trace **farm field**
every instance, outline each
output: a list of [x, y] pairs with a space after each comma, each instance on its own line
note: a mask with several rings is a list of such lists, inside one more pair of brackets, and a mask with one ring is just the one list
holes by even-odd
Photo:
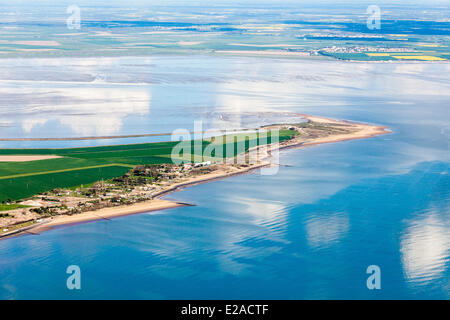
[[[165, 142], [108, 146], [59, 149], [0, 149], [0, 155], [55, 155], [62, 156], [62, 158], [23, 162], [0, 162], [0, 201], [18, 200], [30, 197], [37, 194], [57, 188], [68, 188], [121, 176], [137, 165], [172, 163], [171, 155], [173, 148], [180, 142]], [[200, 148], [194, 149], [194, 140], [191, 140], [191, 154], [183, 154], [182, 158], [193, 162], [195, 153], [202, 153], [210, 144], [222, 145], [223, 150], [221, 155], [217, 155], [212, 151], [212, 157], [220, 156], [221, 158], [227, 156], [226, 150], [233, 150], [233, 153], [228, 155], [234, 157], [239, 153], [248, 150], [249, 146], [260, 145], [273, 142], [269, 131], [268, 138], [264, 140], [255, 134], [250, 136], [246, 134], [237, 134], [218, 137], [223, 139], [206, 139], [201, 141]], [[290, 138], [295, 132], [290, 130], [281, 130], [279, 134], [280, 141]], [[236, 143], [245, 141], [245, 150], [238, 150]], [[200, 161], [213, 160], [202, 156]]]
[[39, 174], [21, 177], [5, 179], [0, 180], [0, 200], [4, 201], [8, 199], [16, 200], [33, 196], [33, 195], [57, 188], [68, 188], [97, 181], [103, 179], [110, 179], [124, 174], [131, 168], [122, 166], [108, 166], [96, 168], [66, 171], [54, 173]]

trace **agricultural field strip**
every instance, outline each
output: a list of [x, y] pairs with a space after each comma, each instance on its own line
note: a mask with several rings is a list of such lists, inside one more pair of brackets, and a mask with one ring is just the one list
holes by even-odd
[[[96, 153], [124, 151], [137, 151], [150, 150], [154, 151], [160, 149], [166, 149], [171, 148], [176, 145], [180, 141], [168, 141], [166, 142], [161, 142], [145, 143], [99, 146], [90, 147], [72, 148], [39, 149], [0, 149], [0, 154], [4, 155], [8, 155], [12, 154], [17, 155], [26, 155], [30, 154], [37, 155], [46, 155], [50, 154], [62, 156], [72, 156], [92, 153]], [[246, 134], [242, 133], [222, 136], [213, 136], [214, 140], [219, 140], [220, 137], [237, 137], [239, 141], [244, 137], [246, 137]], [[284, 136], [288, 130], [281, 130], [280, 132], [281, 136]], [[209, 138], [203, 140], [203, 143], [210, 144]], [[199, 140], [189, 140], [193, 143]], [[270, 131], [268, 135], [270, 136]]]
[[31, 176], [42, 175], [57, 173], [73, 171], [91, 169], [99, 168], [116, 166], [133, 168], [135, 166], [131, 165], [116, 163], [110, 163], [112, 164], [108, 164], [100, 165], [83, 167], [64, 169], [57, 170], [51, 171], [40, 172], [21, 174], [12, 175], [8, 176], [4, 176], [0, 177], [0, 180], [10, 179], [15, 178]]
[[[96, 159], [104, 163], [84, 166], [82, 163], [78, 166], [55, 170], [41, 171], [37, 171], [22, 173], [7, 174], [6, 172], [2, 177], [0, 173], [0, 180], [10, 179], [31, 176], [41, 175], [64, 172], [74, 171], [86, 169], [119, 166], [132, 168], [139, 164], [139, 160], [134, 163], [133, 159], [138, 159], [144, 156], [150, 156], [161, 158], [166, 158], [171, 156], [167, 152], [173, 148], [172, 143], [162, 142], [163, 143], [148, 144], [122, 145], [123, 149], [115, 149], [120, 146], [113, 146], [95, 147], [67, 149], [54, 150], [56, 155], [62, 150], [70, 152], [64, 153], [65, 157], [60, 159], [72, 159], [89, 160], [85, 157]], [[239, 141], [249, 138], [244, 134], [237, 134], [233, 137]], [[130, 160], [131, 163], [108, 162], [115, 159], [125, 161]], [[203, 140], [202, 149], [212, 142]], [[36, 153], [48, 151], [47, 149], [35, 149]], [[285, 136], [285, 131], [281, 135], [281, 140], [284, 140]], [[214, 141], [213, 144], [221, 144], [217, 141]], [[72, 152], [76, 150], [86, 152]], [[131, 147], [136, 147], [138, 148], [128, 149]], [[20, 170], [22, 168], [15, 168], [16, 170]], [[150, 151], [150, 154], [144, 154], [149, 151]], [[227, 144], [227, 143], [223, 144], [224, 148]], [[41, 162], [47, 162], [45, 159]], [[114, 157], [110, 155], [114, 153]], [[256, 141], [256, 144], [261, 144]], [[15, 149], [18, 151], [21, 149]], [[113, 150], [108, 150], [110, 148]]]
[[[154, 151], [167, 149], [171, 149], [177, 142], [173, 142], [175, 143], [164, 146], [160, 145], [164, 143], [154, 143], [158, 145], [151, 146], [151, 144], [141, 144], [127, 145], [115, 146], [93, 147], [89, 147], [81, 149], [74, 148], [70, 153], [71, 149], [55, 149], [55, 154], [60, 155], [74, 156], [79, 155], [97, 153], [125, 152], [140, 151]], [[132, 148], [136, 146], [140, 146], [142, 148]], [[65, 153], [61, 152], [63, 150], [69, 152]]]
[[36, 175], [0, 180], [0, 201], [16, 200], [25, 199], [44, 192], [57, 188], [69, 188], [85, 184], [89, 184], [103, 179], [106, 180], [121, 176], [130, 170], [130, 167], [114, 166], [108, 166], [101, 168], [84, 169], [73, 171], [65, 171], [40, 175]]
[[30, 155], [28, 154], [37, 155], [50, 155], [68, 156], [78, 154], [98, 153], [103, 152], [122, 151], [145, 150], [152, 150], [166, 148], [171, 147], [178, 142], [157, 142], [155, 143], [149, 143], [131, 144], [121, 145], [99, 146], [92, 147], [72, 148], [39, 149], [0, 149], [0, 154], [4, 155], [8, 155], [12, 154], [17, 155]]
[[[142, 144], [140, 148], [130, 149], [126, 149], [126, 145], [124, 149], [115, 149], [117, 146], [110, 146], [116, 150], [104, 150], [105, 146], [99, 148], [104, 149], [100, 151], [96, 148], [89, 148], [89, 151], [95, 152], [72, 152], [64, 154], [64, 157], [57, 160], [53, 159], [49, 160], [36, 161], [24, 163], [6, 163], [0, 164], [0, 178], [26, 176], [38, 174], [42, 174], [42, 172], [62, 172], [66, 170], [76, 170], [82, 168], [94, 168], [119, 163], [130, 166], [141, 164], [138, 160], [149, 156], [163, 159], [171, 157], [171, 153], [173, 146], [167, 147], [160, 147], [162, 143], [158, 143], [155, 146], [142, 148]], [[246, 138], [245, 135], [235, 135], [235, 139], [234, 143], [241, 141]], [[49, 170], [43, 171], [41, 167], [58, 166], [57, 170]], [[251, 140], [246, 141], [246, 147], [249, 147], [252, 142], [259, 145], [259, 141]], [[203, 141], [202, 150], [212, 143], [208, 141]], [[213, 145], [221, 144], [225, 147], [229, 144], [216, 141], [212, 142]], [[287, 136], [283, 131], [280, 137], [283, 141]], [[47, 151], [47, 149], [37, 149], [34, 153], [39, 153], [43, 151]], [[33, 170], [28, 172], [18, 173], [23, 170]], [[56, 148], [54, 154], [60, 154]], [[269, 134], [269, 140], [264, 143], [271, 143]], [[20, 153], [20, 148], [15, 151]], [[138, 145], [133, 146], [138, 148]]]
[[[0, 200], [5, 201], [25, 199], [34, 195], [57, 188], [69, 188], [80, 185], [92, 183], [103, 179], [108, 180], [122, 175], [137, 165], [144, 164], [172, 163], [173, 157], [172, 150], [180, 141], [164, 142], [128, 145], [54, 149], [0, 149], [0, 154], [54, 154], [62, 156], [62, 158], [24, 162], [5, 162], [0, 165]], [[190, 154], [183, 154], [183, 158], [195, 156], [198, 152], [202, 152], [202, 161], [215, 159], [215, 155], [206, 158], [203, 154], [204, 149], [212, 144], [217, 148], [223, 147], [225, 152], [229, 145], [233, 145], [233, 157], [242, 152], [246, 151], [254, 144], [259, 145], [272, 143], [271, 132], [269, 132], [267, 139], [260, 140], [259, 137], [255, 139], [242, 134], [227, 135], [231, 140], [202, 140], [200, 150], [193, 149], [183, 150]], [[289, 130], [280, 130], [278, 142], [292, 137], [293, 132]], [[238, 150], [235, 144], [240, 141], [246, 141], [244, 150]], [[220, 153], [219, 158], [228, 157], [228, 153]], [[200, 140], [190, 140], [191, 144]], [[187, 161], [196, 161], [192, 158]]]

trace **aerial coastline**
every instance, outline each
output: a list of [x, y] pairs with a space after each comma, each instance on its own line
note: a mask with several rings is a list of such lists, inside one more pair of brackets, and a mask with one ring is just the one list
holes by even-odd
[[[0, 18], [0, 300], [153, 300], [152, 313], [160, 311], [169, 318], [279, 318], [299, 310], [298, 300], [449, 300], [450, 296], [450, 126], [448, 119], [450, 92], [450, 0], [358, 1], [354, 2], [270, 0], [220, 1], [80, 1], [74, 2], [23, 0], [3, 3]], [[289, 305], [280, 309], [275, 302], [286, 300]]]
[[[301, 148], [321, 144], [373, 137], [391, 132], [383, 126], [337, 120], [323, 117], [299, 114], [308, 121], [309, 125], [315, 126], [313, 130], [294, 127], [298, 134], [287, 140], [265, 146], [257, 145], [246, 152], [247, 159], [252, 159], [251, 163], [243, 165], [236, 165], [233, 160], [228, 160], [223, 164], [211, 164], [206, 171], [190, 176], [175, 179], [151, 192], [143, 192], [147, 195], [131, 203], [123, 204], [116, 206], [101, 207], [97, 209], [74, 214], [64, 214], [29, 220], [23, 224], [15, 222], [12, 226], [16, 225], [18, 228], [2, 225], [3, 233], [0, 233], [0, 238], [4, 238], [26, 234], [35, 234], [59, 226], [82, 223], [96, 220], [107, 219], [134, 214], [173, 208], [190, 204], [160, 199], [163, 196], [186, 187], [253, 171], [260, 168], [278, 165], [271, 162], [272, 152], [290, 148]], [[269, 125], [263, 128], [270, 130], [286, 128], [288, 126], [292, 129], [292, 125]], [[260, 150], [264, 148], [264, 156], [261, 158]], [[62, 203], [68, 202], [67, 198], [62, 197]], [[30, 201], [21, 203], [28, 204], [34, 204]], [[343, 132], [341, 128], [345, 128]]]

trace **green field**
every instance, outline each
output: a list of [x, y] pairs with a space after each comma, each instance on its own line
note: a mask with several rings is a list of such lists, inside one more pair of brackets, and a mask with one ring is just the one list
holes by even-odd
[[115, 166], [110, 166], [104, 167], [90, 169], [72, 170], [63, 172], [33, 175], [22, 177], [6, 179], [0, 180], [0, 200], [10, 199], [14, 200], [28, 197], [56, 188], [67, 188], [97, 181], [104, 179], [108, 179], [123, 175], [131, 169], [129, 167]]
[[[136, 165], [147, 164], [153, 164], [172, 163], [171, 154], [178, 142], [162, 142], [158, 143], [133, 144], [95, 147], [58, 149], [0, 149], [0, 155], [58, 155], [64, 158], [24, 162], [0, 162], [0, 201], [19, 200], [57, 188], [68, 188], [91, 183], [104, 179], [109, 179], [123, 175]], [[226, 147], [233, 147], [231, 157], [235, 156], [243, 150], [237, 150], [236, 144], [243, 141], [245, 146], [244, 151], [248, 150], [249, 146], [271, 143], [271, 137], [270, 132], [267, 140], [262, 140], [259, 136], [243, 134], [227, 135], [227, 139], [201, 140], [199, 151], [194, 149], [194, 141], [191, 141], [191, 154], [183, 154], [181, 158], [193, 161], [195, 153], [200, 154], [209, 146], [219, 145], [218, 150], [222, 147], [222, 155], [217, 155], [212, 151], [212, 157], [226, 157]], [[291, 138], [296, 132], [289, 130], [281, 130], [279, 134], [279, 141]], [[211, 160], [212, 159], [199, 157], [201, 161]]]
[[0, 204], [0, 212], [5, 211], [13, 210], [16, 209], [20, 208], [24, 208], [28, 207], [28, 206], [16, 204]]

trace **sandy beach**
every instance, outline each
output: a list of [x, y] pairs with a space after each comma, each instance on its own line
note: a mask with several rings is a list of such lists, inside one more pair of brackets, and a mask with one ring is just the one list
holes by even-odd
[[[213, 172], [188, 178], [183, 181], [170, 184], [164, 187], [156, 194], [154, 199], [130, 205], [104, 208], [94, 211], [90, 211], [74, 215], [65, 215], [49, 218], [43, 223], [35, 227], [27, 228], [27, 233], [38, 233], [52, 228], [58, 226], [74, 224], [104, 219], [110, 219], [116, 217], [146, 212], [173, 208], [182, 206], [186, 204], [173, 201], [163, 200], [160, 197], [189, 186], [224, 178], [235, 175], [247, 173], [260, 168], [270, 166], [271, 151], [292, 148], [301, 148], [321, 144], [373, 137], [391, 132], [386, 127], [354, 122], [336, 120], [327, 118], [301, 114], [304, 118], [317, 123], [332, 123], [342, 125], [351, 125], [352, 132], [343, 134], [334, 134], [329, 136], [316, 138], [306, 141], [303, 139], [296, 138], [282, 142], [278, 144], [266, 146], [258, 146], [253, 148], [248, 151], [249, 155], [259, 150], [258, 149], [266, 147], [267, 156], [261, 159], [256, 163], [251, 165], [239, 167], [233, 166], [224, 166]], [[19, 235], [23, 233], [19, 230], [13, 235]]]
[[333, 119], [322, 117], [313, 116], [304, 114], [298, 114], [311, 121], [319, 123], [333, 123], [337, 124], [342, 123], [347, 123], [353, 125], [356, 130], [354, 133], [345, 134], [339, 135], [334, 135], [327, 137], [314, 139], [314, 141], [306, 142], [302, 146], [308, 146], [326, 143], [338, 142], [343, 141], [366, 138], [370, 138], [379, 135], [391, 133], [387, 127], [347, 121], [341, 121]]
[[60, 156], [52, 155], [3, 155], [1, 156], [0, 157], [0, 162], [23, 162], [41, 160], [52, 159], [61, 158]]
[[35, 227], [28, 230], [29, 233], [39, 233], [43, 231], [48, 230], [56, 226], [74, 224], [91, 221], [105, 219], [107, 220], [115, 217], [160, 210], [183, 206], [185, 204], [181, 203], [159, 199], [139, 203], [129, 206], [121, 206], [109, 208], [105, 208], [94, 211], [92, 211], [70, 216], [59, 216], [55, 217], [41, 225]]

